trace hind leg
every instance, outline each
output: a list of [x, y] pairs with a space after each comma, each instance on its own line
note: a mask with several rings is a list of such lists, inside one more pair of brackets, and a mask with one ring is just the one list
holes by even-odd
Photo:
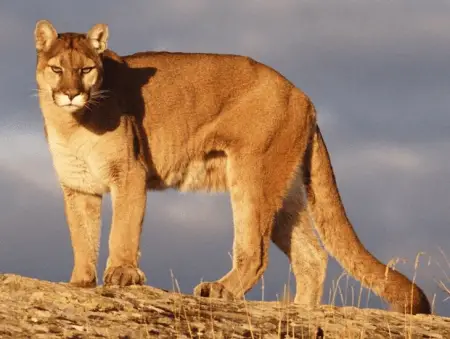
[[[264, 169], [265, 167], [260, 159], [248, 155], [243, 161], [240, 157], [229, 157], [227, 165], [227, 175], [233, 213], [234, 231], [233, 256], [233, 265], [231, 271], [216, 282], [208, 282], [202, 283], [195, 288], [194, 294], [207, 297], [215, 297], [227, 299], [240, 298], [255, 285], [267, 267], [268, 261], [268, 251], [273, 223], [277, 209], [281, 207], [283, 193], [280, 189], [283, 185], [278, 186], [279, 182], [269, 179]], [[284, 187], [288, 187], [286, 174], [286, 179]]]
[[297, 180], [295, 180], [288, 195], [285, 199], [282, 208], [276, 216], [272, 233], [272, 240], [289, 258], [296, 281], [296, 290], [295, 303], [301, 304], [307, 307], [313, 307], [320, 304], [323, 291], [323, 286], [326, 274], [328, 255], [319, 242], [313, 228], [313, 223], [305, 207], [305, 203], [303, 197], [305, 197], [303, 184], [299, 173]]
[[[193, 292], [197, 295], [219, 297], [241, 297], [257, 283], [268, 265], [268, 253], [274, 221], [277, 213], [282, 207], [284, 198], [290, 187], [297, 168], [303, 159], [315, 125], [315, 110], [308, 98], [296, 89], [277, 87], [276, 89], [281, 96], [272, 96], [266, 99], [258, 94], [255, 98], [255, 108], [267, 107], [267, 109], [256, 112], [249, 109], [247, 116], [241, 109], [237, 114], [223, 114], [222, 127], [219, 123], [215, 124], [219, 131], [224, 130], [220, 134], [225, 141], [227, 149], [223, 151], [227, 155], [226, 170], [227, 186], [230, 193], [234, 224], [233, 265], [231, 271], [216, 282], [199, 284]], [[256, 122], [250, 134], [248, 124], [242, 123], [243, 119]]]

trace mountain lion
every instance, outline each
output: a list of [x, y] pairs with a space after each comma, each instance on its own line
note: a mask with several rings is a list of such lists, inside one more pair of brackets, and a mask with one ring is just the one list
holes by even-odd
[[47, 141], [62, 190], [74, 254], [74, 266], [70, 282], [83, 288], [97, 285], [96, 267], [99, 243], [101, 199], [104, 193], [111, 193], [113, 217], [109, 240], [109, 255], [104, 276], [104, 285], [144, 284], [145, 276], [138, 267], [141, 230], [145, 211], [147, 190], [177, 189], [181, 191], [228, 191], [231, 198], [234, 227], [233, 268], [218, 281], [201, 283], [194, 290], [195, 295], [229, 299], [240, 298], [257, 283], [267, 266], [269, 245], [271, 240], [289, 257], [297, 283], [295, 302], [310, 307], [320, 304], [328, 258], [313, 230], [314, 225], [325, 247], [349, 273], [391, 304], [393, 310], [411, 313], [430, 313], [430, 305], [423, 291], [404, 276], [381, 263], [362, 245], [348, 220], [337, 188], [328, 153], [316, 120], [316, 112], [309, 98], [278, 72], [247, 57], [231, 55], [149, 52], [120, 56], [107, 49], [108, 27], [103, 24], [94, 25], [87, 34], [57, 32], [48, 20], [38, 21], [34, 32], [37, 52], [36, 76]]

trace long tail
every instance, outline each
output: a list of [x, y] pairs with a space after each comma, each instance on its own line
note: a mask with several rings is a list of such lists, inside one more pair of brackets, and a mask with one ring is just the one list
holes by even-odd
[[347, 216], [338, 191], [328, 152], [318, 126], [313, 137], [313, 141], [305, 160], [305, 173], [309, 208], [312, 213], [315, 226], [324, 245], [331, 255], [337, 259], [344, 269], [361, 282], [363, 286], [371, 289], [391, 305], [392, 310], [402, 312], [431, 314], [430, 304], [423, 291], [402, 274], [387, 267], [374, 257], [363, 245], [357, 236]]

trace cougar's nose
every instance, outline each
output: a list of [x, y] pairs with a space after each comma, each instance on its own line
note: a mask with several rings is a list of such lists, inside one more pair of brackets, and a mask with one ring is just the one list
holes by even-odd
[[80, 92], [78, 89], [67, 89], [69, 90], [65, 90], [63, 93], [68, 96], [69, 99], [71, 100], [81, 93]]

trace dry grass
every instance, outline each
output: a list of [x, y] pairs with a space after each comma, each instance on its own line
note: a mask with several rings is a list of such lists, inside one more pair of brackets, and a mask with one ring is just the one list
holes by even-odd
[[[312, 312], [308, 312], [307, 332], [305, 333], [304, 327], [295, 322], [296, 319], [291, 317], [290, 307], [293, 300], [291, 289], [291, 281], [293, 277], [290, 266], [287, 281], [283, 287], [283, 292], [281, 296], [276, 295], [279, 313], [278, 329], [277, 338], [326, 338], [329, 322], [320, 328], [314, 325], [316, 322]], [[355, 286], [349, 284], [350, 278], [346, 272], [342, 272], [337, 278], [332, 280], [332, 286], [329, 291], [328, 300], [329, 305], [336, 306], [339, 299], [339, 306], [350, 306], [360, 308], [363, 298], [363, 294], [367, 292], [365, 307], [368, 308], [372, 298], [380, 299], [378, 296], [371, 294], [371, 290], [363, 288], [360, 283], [357, 298], [355, 294]], [[365, 328], [373, 326], [385, 327], [389, 334], [389, 338], [393, 338], [391, 331], [391, 326], [388, 315], [385, 314], [382, 322], [377, 324], [371, 324], [365, 319], [362, 323], [362, 329], [357, 333], [355, 333], [355, 324], [351, 316], [347, 319], [344, 317], [346, 324], [345, 329], [340, 335], [342, 339], [357, 339], [368, 338], [365, 333]], [[450, 278], [447, 272], [450, 272], [450, 261], [442, 250], [439, 249], [445, 263], [444, 267], [438, 262], [435, 263], [441, 268], [445, 278], [438, 280], [439, 287], [449, 295], [443, 301], [450, 299]], [[402, 337], [406, 339], [410, 339], [414, 338], [414, 318], [408, 316], [412, 310], [405, 310], [404, 315], [404, 330]], [[250, 336], [252, 339], [259, 338], [259, 332], [252, 324], [252, 316], [244, 296], [245, 310], [250, 331]], [[414, 264], [413, 282], [416, 282], [417, 277], [420, 266], [420, 259], [427, 254], [423, 252], [419, 252], [416, 256]], [[388, 264], [389, 267], [395, 270], [398, 264], [406, 264], [407, 260], [400, 258], [393, 258]], [[261, 305], [263, 305], [265, 298], [265, 286], [264, 277], [262, 277], [261, 290]], [[212, 308], [211, 309], [211, 338], [216, 338], [214, 327], [214, 320]], [[180, 289], [177, 281], [171, 272], [174, 283], [174, 287], [181, 296]], [[432, 313], [434, 313], [436, 298], [434, 293], [432, 301]], [[431, 266], [432, 258], [428, 256], [427, 266]], [[191, 338], [198, 338], [192, 334], [188, 323], [189, 333]], [[184, 311], [184, 319], [188, 322], [187, 315]], [[434, 318], [430, 316], [430, 326]], [[183, 306], [180, 304], [180, 311]], [[181, 316], [177, 321], [181, 321]], [[322, 331], [323, 337], [320, 336]]]
[[[440, 252], [444, 260], [445, 264], [445, 266], [438, 264], [444, 276], [445, 277], [439, 280], [438, 279], [438, 284], [441, 289], [447, 294], [447, 297], [443, 300], [446, 301], [450, 299], [450, 278], [447, 272], [450, 272], [450, 262], [444, 251], [440, 248], [439, 247], [439, 252]], [[433, 302], [434, 304], [434, 299]]]

